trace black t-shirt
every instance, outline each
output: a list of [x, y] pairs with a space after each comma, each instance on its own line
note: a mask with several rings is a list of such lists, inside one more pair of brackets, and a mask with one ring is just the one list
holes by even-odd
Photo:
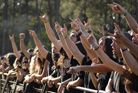
[[47, 59], [50, 63], [48, 68], [49, 70], [49, 76], [52, 72], [53, 61], [52, 58], [52, 53], [48, 52], [47, 56], [46, 57], [46, 61]]
[[[91, 79], [91, 76], [89, 72], [85, 72], [84, 81], [84, 87], [86, 88], [95, 89], [95, 88]], [[88, 61], [88, 63], [87, 61], [85, 65], [91, 65], [92, 61]], [[84, 91], [86, 92], [83, 93], [90, 93], [88, 92]]]
[[19, 63], [21, 63], [23, 59], [24, 55], [22, 53], [20, 57], [18, 60]]
[[107, 72], [105, 73], [100, 73], [99, 77], [98, 78], [98, 89], [101, 90], [105, 90], [106, 87], [109, 79], [110, 77], [111, 72]]

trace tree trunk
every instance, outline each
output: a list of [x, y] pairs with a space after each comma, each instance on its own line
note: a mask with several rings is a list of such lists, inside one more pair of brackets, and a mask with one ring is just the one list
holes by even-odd
[[7, 26], [7, 22], [8, 16], [8, 0], [4, 0], [4, 4], [5, 4], [3, 11], [3, 20], [4, 18], [3, 25], [3, 29], [2, 42], [3, 40], [2, 45], [2, 55], [5, 54], [5, 42], [6, 42], [5, 38], [6, 40], [5, 36], [7, 28], [6, 30]]
[[49, 21], [52, 28], [53, 28], [52, 19], [52, 11], [51, 13], [52, 9], [51, 4], [51, 0], [48, 0], [49, 14], [48, 12], [49, 16]]
[[36, 8], [37, 14], [38, 26], [38, 30], [40, 42], [42, 39], [42, 33], [41, 29], [40, 18], [39, 19], [40, 14], [38, 6], [38, 0], [36, 0]]
[[84, 10], [86, 6], [87, 0], [85, 0], [84, 4], [79, 15], [79, 18], [81, 18], [83, 10]]
[[55, 0], [55, 11], [56, 9], [55, 18], [55, 22], [58, 21], [59, 21], [59, 10], [60, 4], [60, 0]]

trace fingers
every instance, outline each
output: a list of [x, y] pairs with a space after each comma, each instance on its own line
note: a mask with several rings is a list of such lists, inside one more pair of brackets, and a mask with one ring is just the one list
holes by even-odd
[[76, 14], [75, 16], [78, 21], [80, 21], [80, 20]]
[[113, 2], [113, 4], [118, 5], [120, 4]]
[[104, 32], [104, 26], [102, 26], [102, 32]]
[[68, 18], [73, 22], [75, 21], [71, 18]]
[[114, 34], [108, 32], [107, 34], [110, 36], [113, 36], [114, 38]]
[[116, 23], [114, 23], [115, 29], [118, 33], [119, 32], [121, 31], [119, 27]]
[[112, 4], [107, 4], [108, 6], [113, 7], [115, 6]]

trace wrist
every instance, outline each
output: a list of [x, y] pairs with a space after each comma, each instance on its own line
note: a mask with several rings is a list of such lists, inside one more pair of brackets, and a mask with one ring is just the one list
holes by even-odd
[[99, 49], [99, 45], [97, 44], [93, 47], [93, 51], [94, 49], [95, 51]]
[[120, 51], [124, 52], [128, 50], [127, 48], [120, 49], [122, 50]]

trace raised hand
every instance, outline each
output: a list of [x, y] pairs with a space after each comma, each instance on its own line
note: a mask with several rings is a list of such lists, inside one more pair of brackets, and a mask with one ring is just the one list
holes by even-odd
[[55, 22], [55, 28], [57, 32], [58, 33], [62, 31], [62, 27], [60, 26], [58, 22]]
[[25, 34], [24, 33], [20, 33], [20, 39], [24, 39], [25, 38]]
[[77, 15], [75, 15], [76, 19], [75, 21], [78, 25], [79, 23], [79, 26], [82, 28], [80, 29], [84, 28], [84, 26], [80, 19], [79, 19]]
[[138, 33], [137, 35], [134, 31], [132, 34], [133, 38], [132, 37], [132, 42], [138, 45]]
[[48, 21], [48, 17], [46, 13], [42, 16], [40, 16], [40, 17], [44, 23], [47, 23]]
[[9, 35], [10, 40], [13, 41], [14, 39], [14, 34], [11, 36]]
[[31, 30], [29, 30], [30, 35], [34, 36], [32, 37], [36, 36], [36, 35], [35, 31]]
[[101, 30], [98, 28], [99, 33], [101, 37], [104, 37], [104, 26], [102, 26], [102, 30]]
[[89, 32], [91, 29], [90, 23], [88, 19], [88, 21], [87, 24], [84, 20], [85, 27]]
[[71, 22], [70, 25], [71, 23], [71, 28], [76, 31], [79, 31], [81, 29], [79, 25], [75, 22]]
[[114, 4], [106, 4], [111, 7], [113, 11], [117, 13], [124, 14], [126, 11], [122, 6], [116, 3], [112, 3]]

